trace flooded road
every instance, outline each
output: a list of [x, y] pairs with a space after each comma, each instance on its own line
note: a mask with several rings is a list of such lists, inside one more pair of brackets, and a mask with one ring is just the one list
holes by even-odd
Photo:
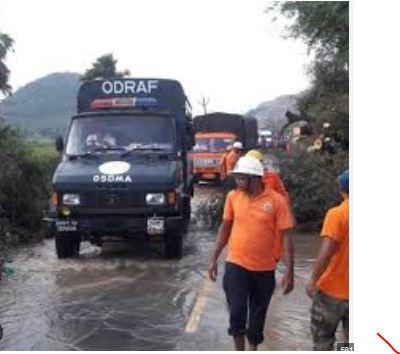
[[[192, 224], [184, 243], [184, 257], [180, 260], [164, 260], [159, 245], [132, 245], [108, 244], [102, 249], [86, 243], [82, 244], [80, 257], [76, 259], [58, 260], [54, 248], [54, 240], [46, 240], [32, 248], [20, 249], [12, 257], [16, 274], [0, 283], [0, 321], [4, 330], [4, 336], [0, 343], [0, 350], [233, 350], [231, 339], [226, 333], [228, 319], [225, 300], [221, 285], [223, 266], [222, 258], [217, 283], [211, 283], [206, 276], [206, 263], [214, 244], [216, 233], [202, 229], [192, 214]], [[308, 350], [312, 348], [309, 326], [309, 313], [310, 301], [305, 294], [305, 283], [311, 271], [312, 260], [316, 250], [318, 236], [314, 234], [296, 234], [295, 290], [286, 297], [277, 289], [270, 306], [266, 327], [266, 340], [259, 350]], [[216, 187], [201, 186], [196, 189], [194, 208], [216, 191]], [[279, 281], [281, 271], [280, 267], [276, 275]]]

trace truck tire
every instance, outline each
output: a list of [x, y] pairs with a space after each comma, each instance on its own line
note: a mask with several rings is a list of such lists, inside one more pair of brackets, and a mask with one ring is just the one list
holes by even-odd
[[183, 244], [183, 234], [180, 232], [176, 234], [167, 233], [164, 242], [164, 255], [166, 259], [178, 259], [182, 258]]
[[78, 257], [80, 252], [80, 248], [81, 240], [78, 236], [76, 239], [72, 240], [73, 247], [74, 251], [74, 254], [73, 255]]
[[80, 238], [76, 237], [72, 238], [71, 235], [66, 235], [62, 233], [56, 233], [55, 238], [55, 242], [56, 252], [59, 259], [69, 258], [79, 254], [80, 244]]

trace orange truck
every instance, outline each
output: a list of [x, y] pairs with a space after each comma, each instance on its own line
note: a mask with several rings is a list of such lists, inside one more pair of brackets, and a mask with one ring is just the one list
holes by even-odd
[[228, 146], [233, 144], [236, 141], [241, 141], [245, 149], [250, 149], [256, 147], [258, 138], [257, 121], [255, 118], [245, 117], [241, 115], [218, 112], [194, 117], [193, 122], [193, 126], [195, 133], [195, 145], [191, 154], [193, 162], [193, 171], [195, 181], [215, 181], [217, 182], [221, 180], [220, 161]]

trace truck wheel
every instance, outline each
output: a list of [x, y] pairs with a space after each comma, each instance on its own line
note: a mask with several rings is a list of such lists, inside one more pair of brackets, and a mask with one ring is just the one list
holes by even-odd
[[165, 238], [164, 245], [164, 252], [165, 258], [170, 259], [179, 259], [182, 257], [183, 243], [183, 234], [181, 233], [177, 234], [173, 234], [167, 233]]
[[78, 236], [76, 239], [71, 240], [72, 242], [72, 246], [74, 251], [73, 255], [78, 257], [79, 256], [81, 240]]
[[75, 255], [79, 255], [80, 242], [80, 238], [71, 238], [71, 235], [66, 235], [62, 233], [56, 233], [55, 238], [55, 243], [56, 251], [58, 258], [62, 259], [65, 258], [69, 258]]

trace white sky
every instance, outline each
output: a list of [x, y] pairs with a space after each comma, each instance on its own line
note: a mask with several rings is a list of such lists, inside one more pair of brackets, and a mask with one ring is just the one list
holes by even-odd
[[196, 114], [202, 112], [199, 102], [202, 95], [209, 98], [208, 110], [243, 113], [263, 102], [284, 94], [295, 94], [309, 86], [309, 80], [304, 71], [309, 60], [306, 48], [300, 41], [286, 40], [281, 37], [281, 27], [272, 23], [264, 11], [270, 2], [258, 0], [104, 0], [0, 0], [0, 31], [11, 35], [15, 42], [15, 51], [8, 56], [6, 61], [11, 71], [10, 82], [14, 90], [33, 80], [53, 72], [83, 72], [101, 55], [111, 52], [118, 61], [117, 66], [118, 70], [129, 69], [133, 77], [154, 77], [178, 79], [182, 83]]

